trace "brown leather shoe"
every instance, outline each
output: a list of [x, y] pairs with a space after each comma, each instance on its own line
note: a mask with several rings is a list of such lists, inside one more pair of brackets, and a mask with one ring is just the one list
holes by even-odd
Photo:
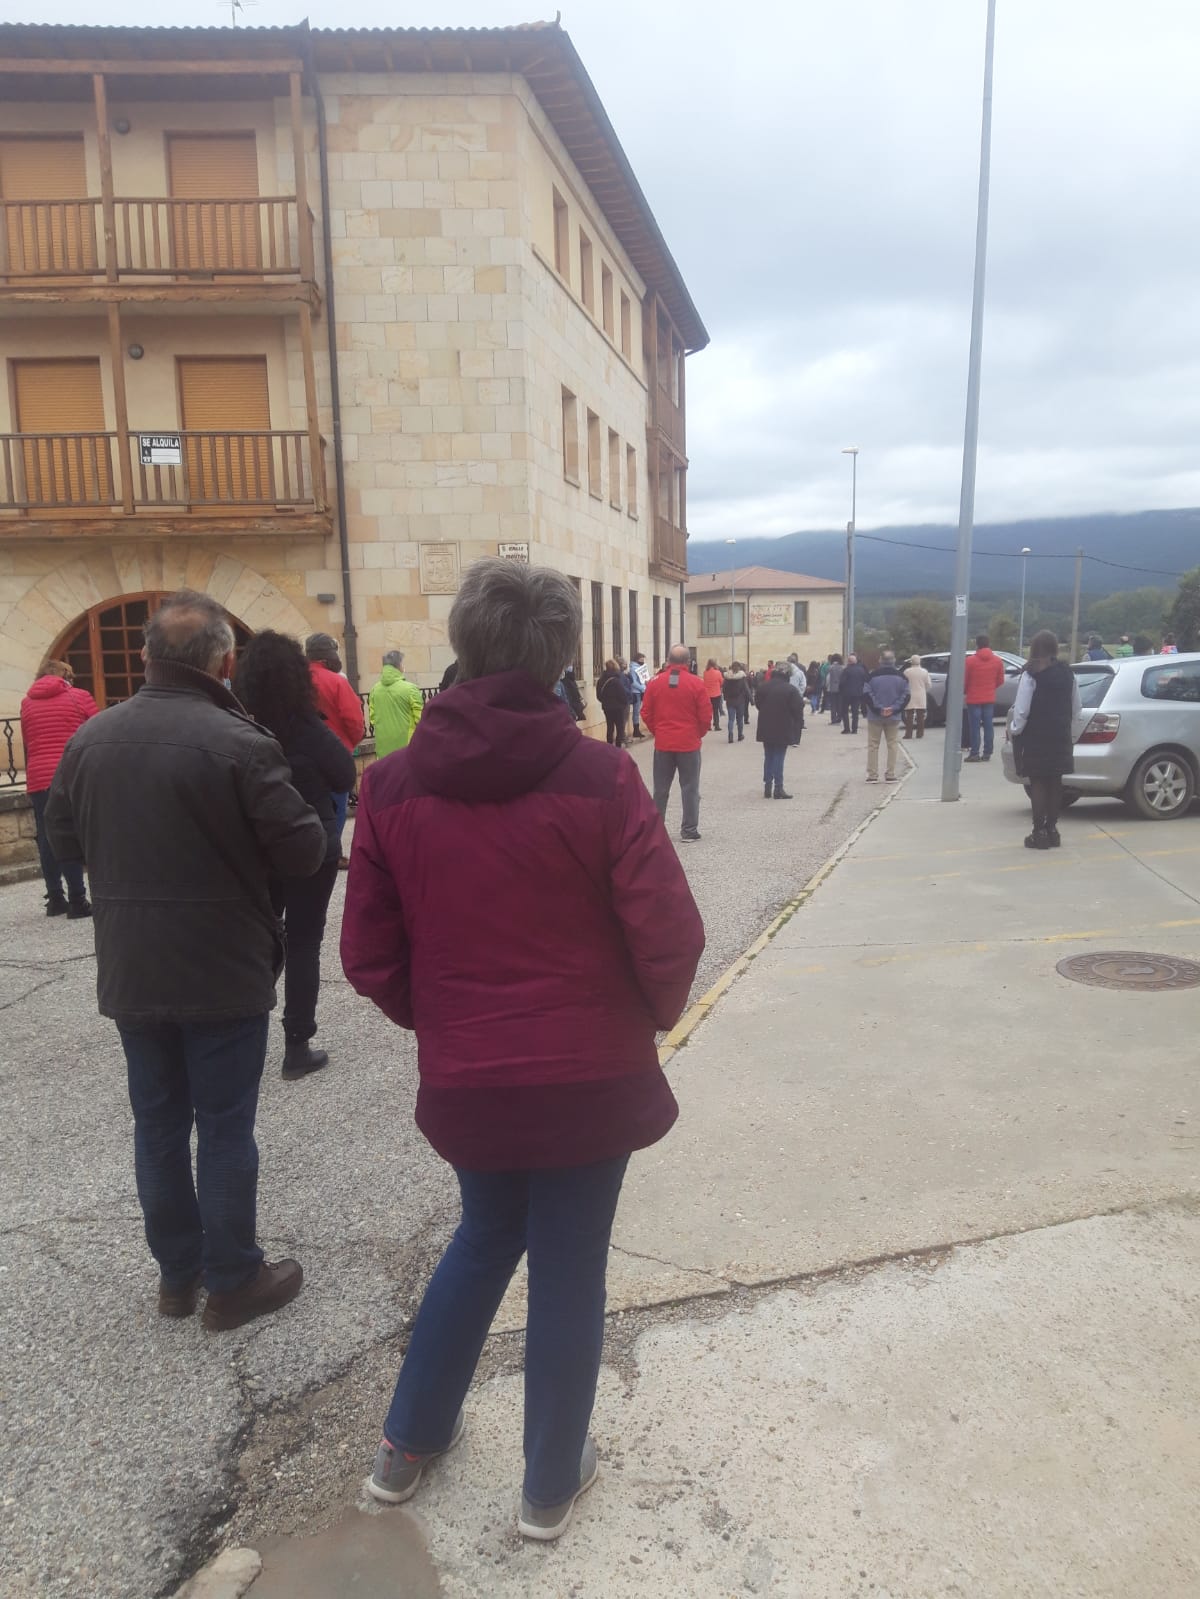
[[303, 1272], [299, 1263], [292, 1258], [273, 1263], [261, 1262], [256, 1275], [239, 1288], [221, 1293], [209, 1293], [202, 1317], [202, 1325], [209, 1331], [226, 1331], [236, 1329], [259, 1317], [270, 1314], [286, 1305], [298, 1295], [303, 1281]]
[[181, 1287], [172, 1289], [160, 1278], [158, 1301], [158, 1314], [165, 1317], [178, 1318], [190, 1317], [196, 1310], [201, 1282], [201, 1276], [198, 1272], [191, 1281]]

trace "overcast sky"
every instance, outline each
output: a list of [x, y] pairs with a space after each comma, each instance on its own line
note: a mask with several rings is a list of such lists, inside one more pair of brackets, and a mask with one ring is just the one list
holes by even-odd
[[[688, 365], [689, 525], [699, 537], [844, 525], [849, 509], [849, 444], [859, 445], [859, 526], [957, 519], [977, 186], [985, 0], [564, 0], [563, 21], [594, 79], [713, 339]], [[998, 0], [990, 247], [977, 519], [1200, 505], [1200, 11], [1195, 0]], [[313, 25], [500, 25], [554, 14], [541, 0], [312, 1], [307, 10]], [[163, 10], [156, 0], [43, 0], [38, 21], [212, 24], [229, 13], [214, 0]], [[304, 4], [263, 0], [245, 15], [256, 26], [298, 21]], [[35, 8], [7, 4], [9, 20]]]

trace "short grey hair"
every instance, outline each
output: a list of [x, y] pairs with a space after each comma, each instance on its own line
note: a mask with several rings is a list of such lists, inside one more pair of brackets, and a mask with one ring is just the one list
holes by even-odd
[[524, 671], [548, 689], [556, 684], [579, 647], [582, 624], [581, 597], [570, 579], [552, 568], [520, 564], [499, 557], [477, 560], [466, 572], [449, 616], [449, 639], [458, 661], [458, 683], [510, 671]]
[[881, 653], [881, 664], [896, 664], [896, 659], [895, 651], [890, 649], [884, 649]]
[[235, 635], [224, 608], [212, 598], [197, 591], [184, 589], [168, 597], [144, 625], [145, 653], [148, 660], [168, 661], [186, 665], [214, 676], [218, 675], [222, 662], [235, 648]]
[[388, 650], [382, 657], [382, 665], [387, 666], [393, 666], [398, 670], [402, 667], [404, 658], [403, 653], [398, 650]]

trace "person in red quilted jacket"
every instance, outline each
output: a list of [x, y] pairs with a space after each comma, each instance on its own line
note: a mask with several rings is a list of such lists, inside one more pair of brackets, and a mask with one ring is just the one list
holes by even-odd
[[69, 739], [84, 722], [97, 713], [98, 707], [90, 694], [73, 686], [73, 669], [64, 661], [48, 660], [19, 707], [26, 766], [26, 788], [34, 811], [40, 861], [47, 892], [47, 917], [65, 915], [72, 920], [91, 916], [82, 867], [78, 862], [58, 862], [46, 838], [44, 815], [49, 788]]
[[529, 1304], [525, 1362], [525, 1477], [518, 1529], [526, 1538], [556, 1539], [598, 1469], [588, 1430], [602, 1351], [608, 1242], [628, 1159], [667, 1134], [679, 1111], [658, 1059], [655, 1032], [672, 1028], [685, 1007], [704, 942], [702, 923], [682, 868], [638, 769], [624, 749], [583, 737], [552, 691], [578, 646], [582, 612], [575, 587], [557, 571], [489, 558], [467, 571], [448, 626], [459, 667], [456, 685], [431, 700], [411, 745], [373, 764], [362, 781], [342, 933], [342, 964], [352, 986], [417, 1038], [419, 1078], [415, 1120], [433, 1147], [456, 1170], [463, 1218], [434, 1274], [413, 1328], [367, 1491], [385, 1503], [407, 1501], [430, 1460], [458, 1441], [462, 1406], [490, 1326], [522, 1254], [528, 1254]]
[[[352, 755], [365, 736], [365, 720], [361, 701], [349, 682], [342, 674], [342, 664], [335, 640], [326, 633], [314, 633], [307, 638], [304, 647], [316, 696], [318, 712]], [[339, 849], [338, 866], [344, 871], [350, 862], [340, 847], [347, 816], [349, 795], [348, 791], [333, 794]]]

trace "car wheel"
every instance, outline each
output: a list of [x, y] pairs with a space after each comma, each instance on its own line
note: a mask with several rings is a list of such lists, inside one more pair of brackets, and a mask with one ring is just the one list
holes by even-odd
[[1078, 791], [1064, 790], [1061, 797], [1061, 807], [1064, 809], [1069, 808], [1078, 802], [1082, 796]]
[[1126, 792], [1126, 804], [1133, 814], [1149, 820], [1166, 820], [1178, 818], [1187, 812], [1195, 793], [1195, 781], [1190, 765], [1180, 755], [1167, 751], [1150, 753], [1139, 761], [1130, 778]]

